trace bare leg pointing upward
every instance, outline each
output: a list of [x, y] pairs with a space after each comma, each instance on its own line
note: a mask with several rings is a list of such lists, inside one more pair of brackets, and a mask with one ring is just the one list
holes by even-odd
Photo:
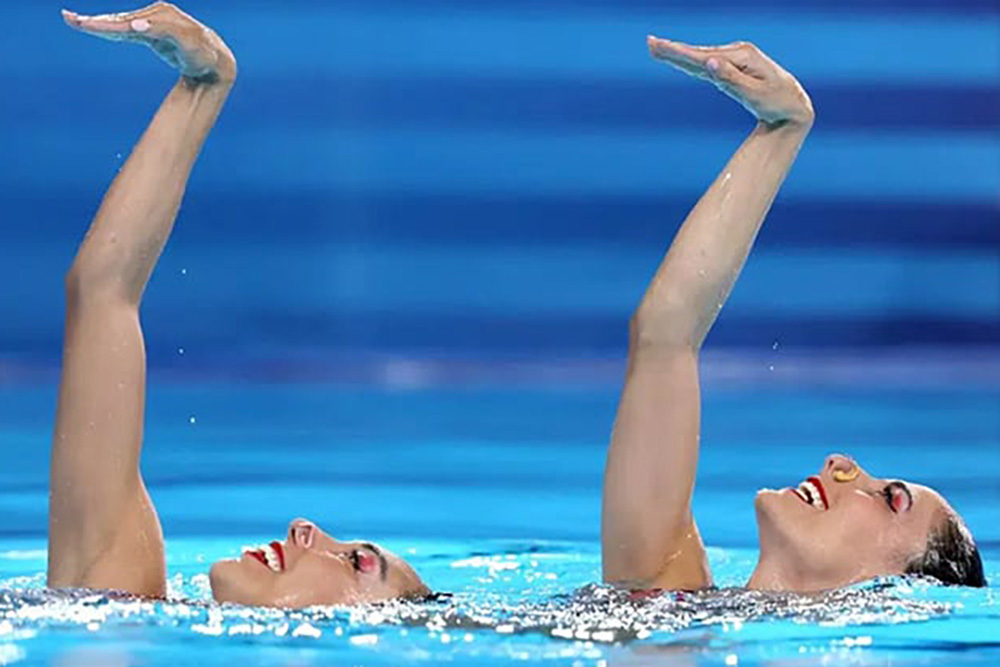
[[131, 13], [91, 17], [64, 12], [65, 22], [78, 30], [108, 39], [146, 44], [182, 73], [107, 193], [67, 277], [67, 307], [63, 365], [51, 462], [48, 582], [50, 586], [119, 589], [141, 595], [160, 596], [165, 592], [163, 539], [156, 513], [142, 481], [138, 463], [142, 444], [145, 389], [145, 352], [138, 311], [144, 289], [171, 231], [194, 162], [227, 97], [237, 74], [233, 55], [216, 34], [170, 4], [158, 3]]
[[700, 404], [698, 358], [703, 343], [741, 271], [759, 229], [812, 126], [814, 114], [810, 98], [794, 77], [749, 43], [739, 43], [718, 47], [696, 47], [650, 37], [648, 43], [652, 56], [694, 76], [711, 82], [754, 114], [759, 123], [683, 223], [633, 318], [626, 379], [606, 464], [602, 527], [603, 572], [605, 581], [636, 588], [698, 589], [711, 585], [711, 574], [691, 506], [700, 446]]

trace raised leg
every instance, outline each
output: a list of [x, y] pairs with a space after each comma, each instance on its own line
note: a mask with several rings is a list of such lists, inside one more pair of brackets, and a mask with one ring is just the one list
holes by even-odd
[[143, 483], [138, 463], [142, 444], [145, 389], [145, 354], [138, 309], [146, 285], [172, 229], [193, 164], [228, 95], [236, 74], [235, 60], [219, 36], [170, 4], [159, 3], [133, 13], [88, 17], [64, 12], [68, 25], [103, 38], [147, 44], [182, 73], [108, 191], [71, 268], [66, 281], [67, 305], [63, 364], [51, 461], [48, 584], [53, 587], [83, 587], [125, 590], [139, 595], [162, 596], [165, 590], [163, 539], [155, 510]]
[[605, 467], [602, 527], [603, 574], [606, 582], [641, 588], [701, 588], [711, 583], [711, 575], [691, 508], [699, 451], [700, 409], [698, 356], [703, 342], [740, 273], [760, 227], [814, 121], [811, 101], [796, 80], [752, 45], [740, 43], [721, 47], [694, 47], [650, 37], [649, 44], [653, 56], [699, 78], [709, 80], [752, 112], [760, 122], [683, 223], [633, 319], [628, 370]]

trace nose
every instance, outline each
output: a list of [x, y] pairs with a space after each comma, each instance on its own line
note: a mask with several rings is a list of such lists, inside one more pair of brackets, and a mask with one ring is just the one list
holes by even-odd
[[289, 526], [288, 537], [289, 541], [305, 549], [311, 548], [314, 542], [318, 529], [316, 525], [309, 521], [304, 519], [294, 519]]
[[852, 481], [858, 477], [860, 473], [860, 468], [854, 460], [847, 456], [839, 454], [835, 454], [828, 457], [825, 463], [825, 467], [836, 482], [848, 482]]

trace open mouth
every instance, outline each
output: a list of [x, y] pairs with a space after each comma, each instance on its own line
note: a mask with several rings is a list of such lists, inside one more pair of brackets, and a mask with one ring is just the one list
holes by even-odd
[[283, 547], [280, 542], [274, 541], [269, 544], [254, 548], [248, 548], [244, 549], [243, 553], [255, 559], [275, 573], [279, 573], [285, 570], [285, 556]]
[[819, 510], [824, 511], [829, 509], [829, 504], [822, 481], [817, 476], [811, 476], [806, 480], [799, 484], [797, 488], [791, 490], [804, 502]]

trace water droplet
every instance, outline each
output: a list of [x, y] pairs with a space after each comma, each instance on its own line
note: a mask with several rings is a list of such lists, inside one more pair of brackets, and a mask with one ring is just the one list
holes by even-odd
[[183, 348], [178, 348], [178, 354], [183, 356], [185, 353], [185, 349]]
[[772, 350], [778, 350], [779, 348], [779, 343], [776, 339], [773, 344], [772, 346]]
[[180, 274], [183, 275], [187, 275], [187, 270], [186, 268], [182, 268], [181, 270], [180, 268]]
[[768, 367], [769, 371], [773, 372], [775, 369], [776, 368], [772, 365], [771, 365]]
[[196, 418], [195, 416], [191, 416], [189, 419], [189, 423], [193, 425], [196, 423]]
[[122, 160], [122, 154], [121, 152], [117, 152], [115, 157], [120, 160], [121, 158]]

